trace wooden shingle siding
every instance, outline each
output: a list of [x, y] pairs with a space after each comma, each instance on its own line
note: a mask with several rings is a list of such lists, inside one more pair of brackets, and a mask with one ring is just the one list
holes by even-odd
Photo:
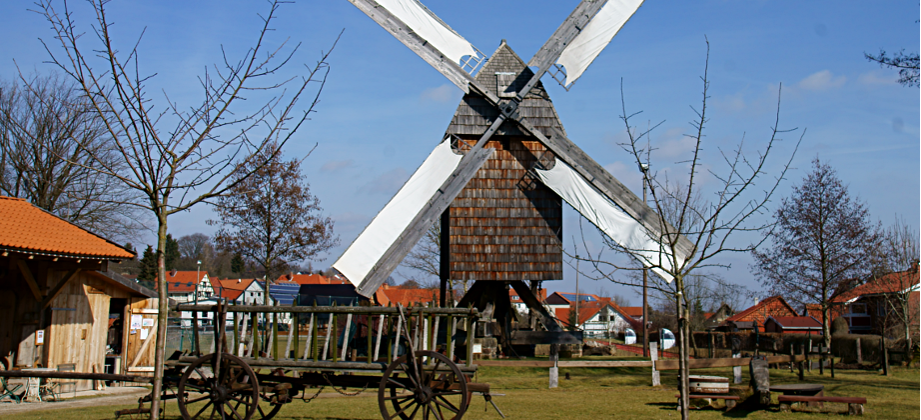
[[[505, 122], [485, 146], [496, 150], [474, 177], [454, 200], [449, 208], [450, 278], [468, 280], [562, 280], [562, 200], [556, 193], [529, 177], [526, 172], [539, 162], [551, 168], [556, 160], [536, 138], [525, 136], [515, 122]], [[498, 110], [474, 92], [464, 97], [447, 131], [470, 144], [474, 143], [498, 116]], [[477, 80], [489, 89], [499, 89], [497, 73], [522, 72], [511, 84], [510, 89], [518, 91], [533, 74], [504, 42], [477, 75]], [[542, 84], [538, 83], [520, 104], [519, 112], [541, 131], [549, 134], [552, 129], [564, 130]], [[463, 153], [468, 146], [461, 143], [460, 149]]]

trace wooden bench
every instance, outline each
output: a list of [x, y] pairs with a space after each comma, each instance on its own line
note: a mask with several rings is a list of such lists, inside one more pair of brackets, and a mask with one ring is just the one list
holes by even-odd
[[[727, 410], [734, 408], [737, 403], [740, 399], [740, 397], [735, 395], [727, 394], [688, 394], [689, 400], [694, 399], [707, 399], [709, 404], [711, 399], [712, 400], [720, 399], [724, 400]], [[678, 408], [680, 411], [680, 400], [681, 396], [679, 394], [675, 397], [679, 399]]]
[[848, 415], [862, 415], [864, 411], [863, 405], [866, 404], [866, 398], [862, 397], [846, 397], [824, 396], [812, 396], [790, 395], [781, 395], [777, 397], [780, 404], [780, 410], [783, 412], [791, 412], [791, 403], [804, 402], [814, 402], [821, 403], [828, 402], [848, 404]]

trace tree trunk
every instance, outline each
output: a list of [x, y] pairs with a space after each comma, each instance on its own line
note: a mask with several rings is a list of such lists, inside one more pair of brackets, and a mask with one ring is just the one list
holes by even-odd
[[682, 420], [688, 420], [689, 396], [688, 342], [687, 337], [687, 321], [683, 303], [683, 294], [680, 292], [681, 286], [679, 282], [679, 291], [676, 297], [678, 320], [678, 334], [679, 358], [679, 390], [681, 396], [679, 406]]
[[167, 225], [166, 214], [159, 215], [158, 226], [158, 247], [157, 251], [158, 271], [157, 279], [158, 299], [158, 323], [154, 365], [155, 369], [153, 387], [151, 393], [151, 404], [150, 419], [155, 420], [159, 419], [161, 389], [164, 372], [165, 348], [167, 331], [168, 303], [168, 295], [166, 279], [165, 258], [167, 231]]

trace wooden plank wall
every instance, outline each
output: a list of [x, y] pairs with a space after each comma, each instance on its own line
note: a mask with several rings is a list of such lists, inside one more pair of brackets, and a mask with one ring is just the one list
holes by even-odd
[[[128, 293], [108, 282], [102, 280], [90, 272], [81, 272], [65, 286], [63, 290], [51, 303], [52, 320], [46, 336], [47, 358], [47, 367], [55, 368], [59, 365], [74, 363], [76, 372], [93, 372], [94, 364], [97, 372], [104, 372], [110, 297], [127, 297]], [[76, 382], [78, 391], [92, 389], [92, 381], [82, 380]], [[64, 274], [64, 272], [52, 274], [56, 283]]]
[[546, 150], [542, 144], [528, 137], [516, 136], [496, 136], [485, 146], [497, 149], [475, 176], [455, 199], [450, 208], [450, 278], [466, 280], [553, 280], [562, 278], [562, 199], [551, 190], [527, 176], [527, 171]]

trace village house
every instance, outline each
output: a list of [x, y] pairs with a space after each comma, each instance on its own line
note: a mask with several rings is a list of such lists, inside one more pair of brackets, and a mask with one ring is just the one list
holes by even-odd
[[194, 302], [196, 291], [199, 299], [208, 298], [213, 294], [213, 290], [209, 276], [207, 271], [181, 271], [173, 270], [166, 273], [167, 288], [169, 298], [179, 303]]
[[[610, 298], [600, 297], [593, 294], [580, 294], [560, 292], [555, 292], [546, 298], [546, 306], [557, 319], [564, 325], [571, 325], [575, 321], [575, 327], [582, 329], [586, 336], [611, 336], [625, 332], [628, 328], [638, 332], [642, 327], [642, 321], [636, 319], [630, 315]], [[575, 316], [576, 307], [575, 303], [578, 298], [578, 317]]]
[[897, 296], [901, 295], [908, 299], [909, 307], [909, 330], [917, 336], [919, 329], [919, 300], [921, 296], [918, 270], [916, 266], [913, 270], [888, 274], [858, 286], [832, 299], [832, 306], [835, 314], [844, 317], [848, 324], [851, 333], [860, 334], [871, 334], [891, 336], [900, 336], [904, 330], [902, 326], [902, 318], [898, 314], [902, 308], [902, 302]]
[[798, 315], [792, 307], [780, 296], [773, 296], [758, 302], [754, 305], [727, 318], [716, 329], [727, 331], [752, 331], [756, 329], [760, 332], [765, 332], [764, 328], [764, 324], [768, 317], [795, 317]]
[[[137, 257], [134, 253], [117, 244], [55, 216], [21, 199], [0, 196], [0, 354], [10, 356], [11, 367], [40, 367], [72, 370], [78, 372], [109, 372], [123, 374], [152, 374], [157, 326], [158, 297], [155, 292], [117, 274], [109, 266]], [[90, 389], [93, 382], [81, 379], [75, 384], [78, 390]]]

